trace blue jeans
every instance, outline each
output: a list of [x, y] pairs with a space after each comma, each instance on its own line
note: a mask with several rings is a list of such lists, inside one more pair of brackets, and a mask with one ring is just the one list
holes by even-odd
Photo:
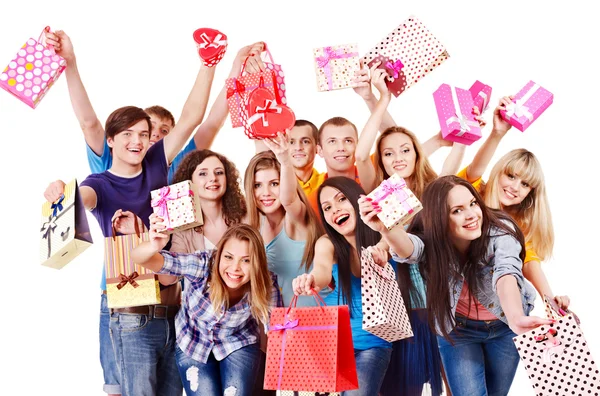
[[187, 396], [218, 396], [222, 395], [251, 396], [257, 374], [261, 351], [258, 344], [253, 344], [241, 348], [231, 353], [221, 361], [217, 361], [211, 352], [206, 363], [202, 363], [187, 356], [180, 348], [176, 347], [176, 357], [180, 375]]
[[371, 396], [378, 395], [380, 389], [391, 358], [392, 348], [383, 348], [379, 347], [365, 350], [354, 350], [359, 388], [355, 390], [342, 392], [342, 396]]
[[100, 314], [99, 331], [100, 353], [100, 362], [103, 370], [104, 382], [103, 390], [108, 394], [121, 394], [120, 381], [120, 376], [117, 364], [115, 358], [114, 348], [111, 340], [109, 327], [110, 321], [110, 312], [107, 306], [107, 295], [102, 293], [101, 298]]
[[457, 315], [457, 327], [449, 334], [455, 345], [438, 335], [439, 349], [449, 385], [453, 395], [492, 396], [508, 395], [519, 361], [519, 356], [512, 339], [517, 335], [505, 324], [499, 320], [486, 321], [472, 320]]
[[121, 389], [123, 396], [137, 396], [172, 395], [181, 396], [183, 388], [178, 373], [175, 357], [175, 330], [174, 319], [152, 318], [147, 315], [122, 313], [115, 312], [111, 314], [110, 328], [111, 336], [114, 346], [116, 359], [121, 373]]

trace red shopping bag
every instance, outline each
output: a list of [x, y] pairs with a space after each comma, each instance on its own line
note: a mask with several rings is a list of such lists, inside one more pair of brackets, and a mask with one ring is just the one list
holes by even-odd
[[264, 389], [291, 389], [299, 391], [334, 392], [357, 389], [358, 383], [348, 306], [326, 306], [321, 297], [315, 293], [315, 297], [323, 306], [295, 308], [297, 297], [293, 299], [289, 308], [276, 308], [272, 310], [268, 337]]

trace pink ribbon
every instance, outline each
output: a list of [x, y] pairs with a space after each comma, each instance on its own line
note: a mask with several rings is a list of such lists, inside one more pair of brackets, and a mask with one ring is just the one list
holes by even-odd
[[406, 187], [406, 183], [403, 178], [397, 182], [393, 182], [386, 178], [380, 185], [375, 192], [375, 199], [372, 201], [378, 203], [390, 195], [393, 194], [409, 214], [413, 212], [414, 210], [407, 201], [409, 197], [404, 188]]
[[170, 221], [167, 203], [169, 201], [178, 199], [185, 196], [194, 196], [193, 191], [189, 190], [180, 192], [171, 191], [169, 186], [164, 186], [159, 191], [159, 197], [151, 201], [151, 206], [157, 208], [157, 214], [162, 217], [165, 221], [167, 228], [170, 228], [171, 223]]
[[344, 53], [343, 49], [333, 50], [331, 46], [326, 46], [328, 47], [324, 47], [324, 55], [316, 58], [318, 68], [324, 68], [324, 72], [326, 76], [327, 81], [329, 90], [332, 90], [333, 82], [331, 76], [331, 69], [329, 64], [330, 60], [337, 59], [348, 58], [358, 56], [358, 53], [355, 52], [351, 53]]
[[404, 66], [400, 59], [399, 59], [393, 63], [389, 61], [386, 62], [385, 67], [390, 70], [394, 73], [392, 75], [395, 79], [399, 77], [399, 73], [400, 71], [403, 67]]
[[200, 48], [204, 49], [212, 47], [216, 48], [227, 45], [227, 40], [223, 40], [223, 36], [222, 34], [218, 34], [213, 41], [206, 33], [202, 33], [200, 37], [204, 42], [198, 45]]

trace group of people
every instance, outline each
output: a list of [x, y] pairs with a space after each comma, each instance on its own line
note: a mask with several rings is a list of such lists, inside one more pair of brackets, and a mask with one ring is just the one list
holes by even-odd
[[[91, 173], [79, 186], [83, 204], [96, 217], [105, 238], [114, 231], [133, 235], [136, 222], [143, 222], [151, 239], [131, 251], [134, 262], [159, 274], [161, 305], [107, 309], [105, 273], [103, 273], [100, 316], [100, 357], [104, 375], [104, 391], [111, 395], [204, 395], [238, 395], [269, 394], [262, 386], [270, 309], [289, 305], [298, 295], [297, 306], [315, 306], [314, 293], [319, 293], [328, 305], [348, 305], [359, 389], [342, 392], [346, 395], [421, 395], [426, 387], [434, 396], [446, 391], [455, 395], [507, 395], [520, 358], [511, 338], [552, 320], [529, 316], [537, 293], [554, 298], [563, 309], [569, 306], [569, 297], [554, 295], [540, 264], [553, 253], [554, 235], [541, 165], [532, 152], [522, 149], [511, 150], [493, 166], [487, 183], [481, 179], [509, 125], [499, 114], [512, 99], [504, 96], [494, 110], [492, 130], [467, 168], [459, 169], [466, 146], [445, 141], [438, 133], [422, 144], [412, 132], [396, 124], [387, 110], [391, 97], [385, 82], [386, 72], [374, 66], [358, 71], [353, 88], [372, 112], [361, 132], [347, 119], [333, 116], [319, 127], [307, 120], [297, 120], [292, 130], [281, 131], [274, 138], [255, 141], [257, 154], [248, 163], [241, 186], [239, 170], [225, 155], [209, 150], [228, 113], [224, 86], [204, 120], [215, 68], [202, 65], [178, 120], [162, 106], [118, 108], [108, 118], [104, 127], [96, 115], [80, 78], [71, 39], [62, 31], [46, 33], [46, 39], [67, 62], [65, 73], [73, 109], [84, 133]], [[378, 265], [393, 265], [415, 336], [390, 343], [362, 329], [360, 252], [367, 247]], [[150, 191], [191, 179], [201, 204], [204, 225], [169, 235], [165, 231], [165, 220], [151, 211]], [[377, 216], [382, 208], [366, 195], [391, 175], [400, 175], [424, 207], [408, 225], [387, 229]], [[265, 46], [261, 41], [239, 49], [229, 75], [237, 78], [244, 63], [247, 74], [266, 70], [260, 56]], [[439, 175], [430, 164], [427, 157], [441, 147], [453, 145]], [[49, 184], [44, 197], [52, 203], [63, 194], [65, 183], [59, 180]], [[327, 172], [321, 174], [313, 167], [317, 153], [324, 158]], [[473, 109], [482, 128], [487, 122]]]

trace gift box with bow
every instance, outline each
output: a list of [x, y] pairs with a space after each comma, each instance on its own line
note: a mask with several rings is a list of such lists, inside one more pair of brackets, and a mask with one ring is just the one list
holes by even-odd
[[228, 42], [227, 41], [227, 36], [217, 30], [208, 28], [200, 28], [194, 32], [193, 37], [197, 45], [198, 52], [204, 64], [209, 67], [216, 66], [224, 56], [227, 49]]
[[408, 188], [404, 179], [395, 174], [385, 180], [374, 190], [367, 196], [373, 202], [377, 203], [382, 210], [377, 216], [389, 230], [398, 225], [402, 225], [406, 223], [423, 208], [421, 203], [413, 193]]
[[199, 199], [196, 193], [196, 187], [191, 181], [187, 180], [182, 182], [160, 188], [151, 192], [151, 205], [155, 213], [163, 218], [166, 226], [165, 232], [169, 234], [177, 231], [181, 231], [203, 225], [203, 218]]
[[355, 44], [341, 45], [316, 48], [313, 51], [314, 56], [317, 80], [317, 87], [318, 91], [329, 91], [337, 89], [352, 88], [352, 81], [355, 77], [355, 72], [360, 69], [359, 56], [356, 43]]
[[501, 111], [501, 115], [506, 121], [519, 130], [523, 132], [553, 103], [553, 94], [533, 81], [529, 81], [515, 96], [512, 103], [506, 107], [506, 109]]
[[481, 129], [473, 113], [474, 101], [471, 92], [458, 88], [449, 86], [448, 84], [442, 84], [433, 94], [443, 139], [464, 144], [469, 145], [481, 138]]
[[492, 91], [492, 87], [481, 82], [476, 80], [474, 84], [468, 89], [471, 94], [473, 99], [474, 105], [478, 107], [481, 115], [488, 109], [491, 97]]

